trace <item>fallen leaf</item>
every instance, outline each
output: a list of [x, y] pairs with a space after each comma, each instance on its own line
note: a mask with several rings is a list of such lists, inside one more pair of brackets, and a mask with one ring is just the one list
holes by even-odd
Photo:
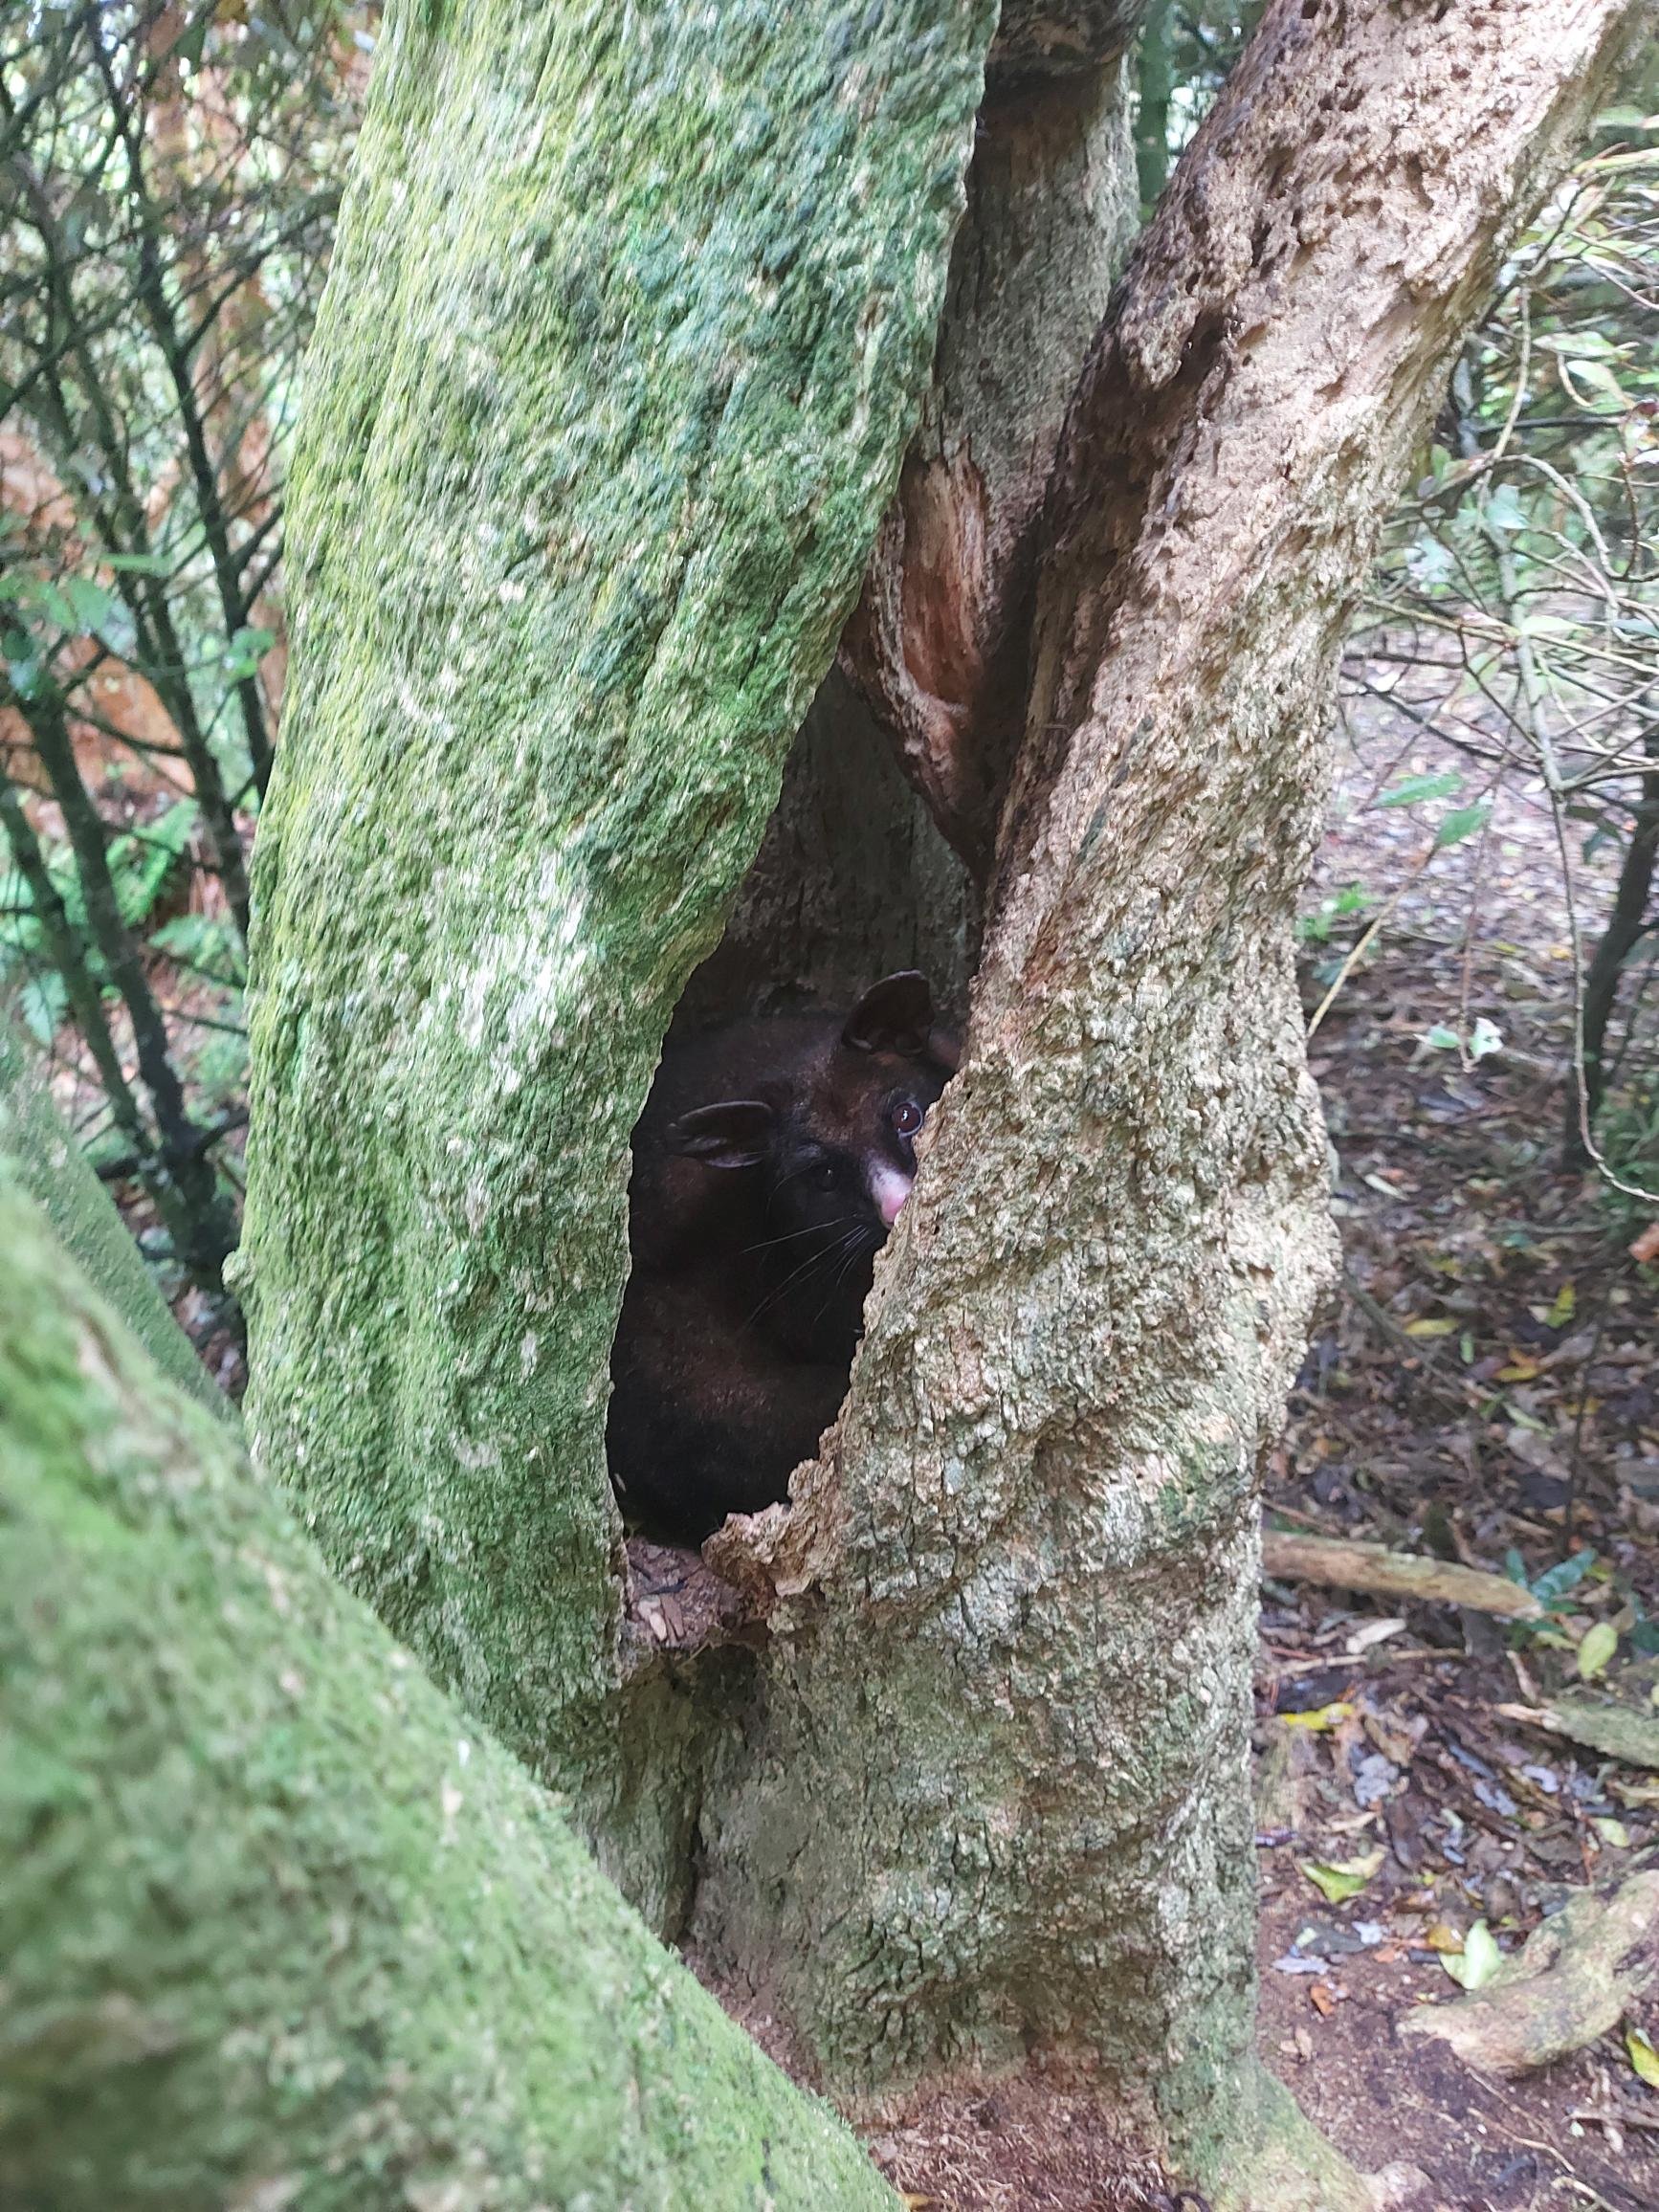
[[1628, 1848], [1630, 1844], [1629, 1832], [1624, 1823], [1612, 1817], [1595, 1817], [1591, 1824], [1604, 1845], [1613, 1848], [1622, 1849]]
[[1425, 1930], [1421, 1939], [1425, 1946], [1440, 1954], [1461, 1954], [1464, 1939], [1461, 1934], [1447, 1923], [1436, 1921]]
[[1520, 1382], [1534, 1380], [1539, 1372], [1539, 1361], [1525, 1355], [1516, 1354], [1509, 1363], [1495, 1372], [1494, 1380], [1504, 1382]]
[[1441, 1953], [1440, 1961], [1445, 1971], [1466, 1990], [1474, 1991], [1485, 1985], [1496, 1972], [1502, 1961], [1502, 1956], [1484, 1918], [1473, 1923], [1466, 1935], [1460, 1955]]
[[1335, 2010], [1337, 2000], [1331, 1989], [1321, 1981], [1310, 1984], [1308, 1993], [1310, 2001], [1323, 2018], [1329, 2018]]
[[1343, 1903], [1362, 1891], [1382, 1863], [1383, 1850], [1379, 1847], [1360, 1858], [1345, 1862], [1328, 1863], [1310, 1861], [1298, 1862], [1299, 1869], [1333, 1905]]
[[1626, 2028], [1626, 2044], [1632, 2067], [1639, 2077], [1651, 2088], [1659, 2089], [1659, 2052], [1646, 2033], [1639, 2027], [1633, 2025]]
[[1407, 1336], [1417, 1338], [1438, 1338], [1452, 1335], [1458, 1325], [1453, 1319], [1443, 1317], [1422, 1317], [1406, 1323], [1405, 1332]]
[[1609, 1621], [1601, 1621], [1591, 1626], [1579, 1645], [1577, 1659], [1578, 1671], [1582, 1679], [1591, 1680], [1604, 1672], [1616, 1651], [1618, 1644], [1618, 1631]]
[[1275, 1716], [1287, 1727], [1298, 1727], [1318, 1732], [1332, 1731], [1354, 1714], [1355, 1709], [1351, 1702], [1339, 1700], [1308, 1712], [1281, 1714]]
[[1573, 1282], [1569, 1280], [1562, 1284], [1546, 1316], [1547, 1325], [1557, 1329], [1564, 1328], [1573, 1317], [1576, 1310], [1576, 1294]]
[[1659, 1259], [1659, 1220], [1654, 1221], [1627, 1246], [1628, 1254], [1640, 1263], [1645, 1264]]

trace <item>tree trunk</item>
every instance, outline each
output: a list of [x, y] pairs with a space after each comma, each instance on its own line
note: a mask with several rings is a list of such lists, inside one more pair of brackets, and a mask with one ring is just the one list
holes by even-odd
[[[1594, 1133], [1608, 1083], [1607, 1038], [1626, 965], [1650, 925], [1649, 910], [1659, 855], [1659, 769], [1642, 775], [1608, 921], [1595, 946], [1582, 984], [1578, 1063], [1568, 1080], [1563, 1120], [1562, 1165], [1570, 1170], [1585, 1170], [1592, 1166]], [[1649, 735], [1646, 748], [1650, 756], [1659, 755], [1659, 739]]]
[[831, 658], [925, 382], [995, 8], [989, 0], [615, 11], [482, 0], [463, 11], [405, 6], [391, 14], [308, 373], [308, 428], [290, 480], [296, 663], [284, 746], [259, 838], [245, 1285], [254, 1332], [248, 1413], [257, 1459], [289, 1481], [336, 1566], [509, 1743], [570, 1788], [630, 1890], [665, 1913], [687, 1836], [674, 1697], [653, 1689], [626, 1739], [608, 1707], [620, 1678], [619, 1529], [602, 1457], [608, 1351], [624, 1269], [628, 1142], [679, 988], [713, 942], [777, 796], [783, 757]]
[[771, 1632], [745, 1732], [705, 1799], [694, 1935], [717, 1974], [765, 1993], [838, 2096], [875, 2103], [917, 2082], [1047, 2060], [1097, 2079], [1229, 2201], [1272, 2201], [1273, 2150], [1240, 2151], [1259, 2118], [1250, 2066], [1252, 1872], [1246, 1769], [1259, 1464], [1333, 1261], [1319, 1108], [1304, 1065], [1290, 925], [1318, 826], [1338, 647], [1392, 490], [1501, 260], [1603, 87], [1632, 11], [1613, 0], [1516, 0], [1437, 14], [1281, 0], [1176, 174], [1083, 377], [1051, 493], [1025, 741], [1001, 823], [994, 902], [962, 1072], [936, 1118], [921, 1177], [879, 1272], [849, 1405], [794, 1503], [716, 1539], [721, 1565], [771, 1592]]
[[[611, 11], [485, 1], [394, 15], [309, 378], [310, 433], [294, 474], [296, 691], [258, 854], [248, 1255], [254, 1441], [348, 1576], [469, 1704], [564, 1788], [632, 1895], [686, 1924], [712, 1969], [770, 2002], [837, 2096], [874, 2103], [958, 2074], [1049, 2063], [1124, 2110], [1231, 2201], [1265, 2202], [1307, 2151], [1253, 2094], [1247, 1740], [1257, 1467], [1331, 1259], [1320, 1133], [1292, 983], [1290, 918], [1316, 827], [1336, 650], [1392, 485], [1511, 238], [1598, 91], [1629, 0], [1474, 0], [1456, 12], [1282, 0], [1185, 159], [1075, 387], [1123, 216], [1122, 10], [1087, 1], [1009, 10], [927, 407], [846, 651], [910, 778], [992, 895], [964, 1063], [880, 1276], [848, 1407], [795, 1504], [726, 1534], [719, 1556], [772, 1609], [765, 1648], [623, 1677], [616, 1536], [601, 1449], [629, 1133], [679, 986], [717, 937], [857, 587], [925, 386], [989, 15], [938, 4]], [[758, 923], [721, 990], [754, 988]]]
[[55, 1234], [96, 1289], [113, 1304], [169, 1382], [234, 1426], [235, 1410], [209, 1375], [163, 1299], [109, 1194], [86, 1165], [77, 1140], [62, 1120], [10, 1024], [0, 1016], [0, 1170], [11, 1174], [45, 1212]]
[[[0, 2202], [62, 2212], [463, 2212], [636, 2205], [670, 2212], [896, 2204], [852, 2136], [785, 2080], [624, 1906], [521, 1767], [435, 1690], [250, 1474], [236, 1436], [165, 1376], [0, 1164], [0, 1956], [6, 1959], [6, 2019], [0, 2029]], [[70, 1159], [71, 1214], [101, 1198], [82, 1162]]]

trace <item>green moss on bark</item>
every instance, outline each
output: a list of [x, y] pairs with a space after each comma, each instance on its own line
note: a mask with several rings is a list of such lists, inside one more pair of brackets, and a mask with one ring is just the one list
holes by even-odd
[[892, 2196], [830, 2112], [795, 2091], [624, 1907], [522, 1768], [441, 1695], [250, 1475], [233, 1433], [165, 1381], [7, 1173], [0, 1188], [0, 1955], [7, 1962], [0, 2046], [0, 2202], [71, 2212], [504, 2212], [890, 2204]]
[[773, 805], [785, 748], [834, 650], [924, 385], [995, 6], [741, 0], [712, 10], [483, 0], [466, 10], [393, 9], [308, 373], [307, 427], [292, 477], [290, 542], [298, 636], [284, 745], [255, 856], [253, 1124], [243, 1285], [252, 1331], [251, 1432], [261, 1463], [289, 1476], [330, 1559], [515, 1747], [571, 1784], [598, 1827], [614, 1786], [596, 1719], [612, 1674], [615, 1517], [602, 1462], [608, 1355], [624, 1266], [627, 1144], [677, 990], [715, 937]]
[[40, 1205], [72, 1255], [119, 1312], [170, 1381], [227, 1420], [235, 1422], [235, 1408], [211, 1380], [162, 1297], [113, 1203], [29, 1065], [23, 1045], [0, 1017], [0, 1161]]

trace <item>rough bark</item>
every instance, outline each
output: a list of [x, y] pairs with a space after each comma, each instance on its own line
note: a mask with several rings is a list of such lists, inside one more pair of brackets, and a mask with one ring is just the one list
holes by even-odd
[[838, 666], [827, 675], [787, 758], [781, 794], [720, 942], [692, 979], [676, 1006], [675, 1020], [693, 1026], [731, 1013], [772, 1010], [805, 1003], [850, 1006], [874, 979], [900, 970], [917, 968], [928, 976], [945, 1018], [959, 1029], [965, 1017], [968, 981], [978, 941], [978, 902], [962, 868], [922, 801], [901, 775], [889, 742]]
[[0, 2033], [0, 2201], [64, 2212], [454, 2212], [614, 2206], [706, 2212], [826, 2203], [876, 2210], [896, 2201], [831, 2113], [792, 2089], [623, 1905], [523, 1769], [433, 1688], [364, 1604], [348, 1596], [246, 1463], [234, 1433], [168, 1382], [71, 1258], [3, 1161], [0, 1167], [0, 1939], [7, 2000]]
[[[296, 667], [282, 755], [259, 837], [245, 1286], [253, 1326], [250, 1427], [262, 1464], [288, 1472], [330, 1559], [518, 1750], [559, 1770], [613, 1837], [630, 1819], [602, 1708], [617, 1675], [617, 1523], [602, 1458], [608, 1356], [623, 1271], [627, 1143], [678, 989], [712, 943], [776, 797], [783, 756], [832, 655], [924, 385], [994, 11], [991, 1], [629, 9], [487, 0], [464, 9], [407, 3], [391, 12], [308, 374], [308, 423], [290, 489]], [[639, 1825], [659, 1835], [683, 1814], [647, 1803]]]
[[848, 1406], [796, 1500], [719, 1547], [725, 1565], [773, 1587], [772, 1637], [745, 1739], [701, 1812], [706, 1863], [693, 1927], [719, 1969], [767, 1991], [840, 2095], [874, 2098], [953, 2068], [1062, 2060], [1155, 2113], [1180, 2157], [1235, 2202], [1272, 2196], [1250, 2065], [1253, 1880], [1246, 1773], [1259, 1465], [1332, 1260], [1322, 1130], [1302, 1051], [1290, 923], [1317, 827], [1337, 648], [1391, 492], [1511, 238], [1572, 144], [1636, 12], [1622, 0], [1487, 0], [1442, 12], [1281, 0], [1176, 174], [1091, 360], [1059, 458], [1024, 743], [1000, 834], [995, 905], [962, 1074], [939, 1113], [916, 1192], [881, 1266]]
[[1031, 604], [1045, 495], [1066, 409], [1137, 222], [1124, 53], [1137, 6], [1075, 6], [1004, 11], [969, 176], [967, 211], [955, 245], [932, 387], [842, 647], [842, 659], [894, 744], [900, 764], [982, 889], [987, 883], [998, 807], [1023, 726]]

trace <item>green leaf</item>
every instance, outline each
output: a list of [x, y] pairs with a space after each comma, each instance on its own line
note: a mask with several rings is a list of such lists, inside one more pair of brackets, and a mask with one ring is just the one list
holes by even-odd
[[1493, 1979], [1502, 1962], [1502, 1955], [1485, 1920], [1480, 1918], [1467, 1931], [1462, 1954], [1441, 1954], [1441, 1963], [1447, 1973], [1468, 1991], [1478, 1990]]
[[1490, 803], [1482, 802], [1452, 810], [1441, 821], [1434, 841], [1435, 851], [1446, 850], [1483, 830], [1492, 818], [1493, 808]]
[[102, 559], [108, 566], [119, 571], [161, 577], [170, 575], [173, 564], [170, 557], [157, 553], [117, 553], [103, 555]]
[[1530, 1584], [1533, 1594], [1547, 1607], [1553, 1606], [1578, 1584], [1595, 1562], [1594, 1549], [1586, 1548], [1545, 1571]]
[[1631, 2024], [1626, 2030], [1626, 2046], [1633, 2069], [1644, 2082], [1654, 2089], [1659, 2089], [1659, 2052], [1643, 2029]]
[[233, 924], [226, 919], [188, 912], [165, 920], [151, 934], [149, 940], [154, 948], [181, 960], [229, 987], [241, 988], [245, 980], [241, 940]]
[[114, 603], [110, 592], [91, 579], [73, 574], [64, 580], [62, 589], [72, 612], [75, 624], [84, 633], [96, 633], [108, 615]]
[[1618, 1632], [1610, 1622], [1601, 1621], [1592, 1626], [1578, 1647], [1578, 1673], [1582, 1679], [1590, 1680], [1604, 1673], [1618, 1648]]
[[67, 987], [61, 976], [54, 969], [40, 972], [30, 978], [18, 994], [15, 1003], [15, 1012], [20, 1023], [43, 1050], [50, 1048], [69, 1010]]
[[28, 582], [26, 596], [42, 619], [62, 631], [74, 634], [79, 627], [74, 605], [66, 590], [55, 584], [34, 577]]
[[1383, 1851], [1380, 1847], [1360, 1858], [1345, 1862], [1328, 1863], [1313, 1861], [1298, 1862], [1299, 1869], [1333, 1906], [1340, 1904], [1359, 1894], [1364, 1890], [1382, 1863]]
[[1454, 770], [1415, 774], [1380, 798], [1377, 804], [1382, 807], [1397, 807], [1452, 795], [1462, 787], [1462, 775]]
[[1489, 528], [1506, 533], [1512, 533], [1527, 528], [1529, 519], [1515, 486], [1506, 483], [1497, 487], [1485, 503], [1484, 520]]
[[1629, 1848], [1631, 1839], [1627, 1828], [1624, 1823], [1612, 1817], [1594, 1817], [1591, 1823], [1602, 1843], [1608, 1847], [1622, 1849]]
[[1609, 367], [1603, 362], [1581, 358], [1562, 360], [1561, 367], [1570, 389], [1576, 381], [1588, 387], [1591, 392], [1611, 403], [1622, 411], [1629, 408], [1631, 401]]
[[1503, 1035], [1487, 1016], [1479, 1016], [1474, 1022], [1467, 1046], [1471, 1058], [1476, 1061], [1503, 1050]]
[[228, 642], [224, 663], [226, 674], [231, 680], [237, 681], [255, 674], [260, 660], [276, 642], [275, 632], [268, 629], [245, 627], [235, 631]]

